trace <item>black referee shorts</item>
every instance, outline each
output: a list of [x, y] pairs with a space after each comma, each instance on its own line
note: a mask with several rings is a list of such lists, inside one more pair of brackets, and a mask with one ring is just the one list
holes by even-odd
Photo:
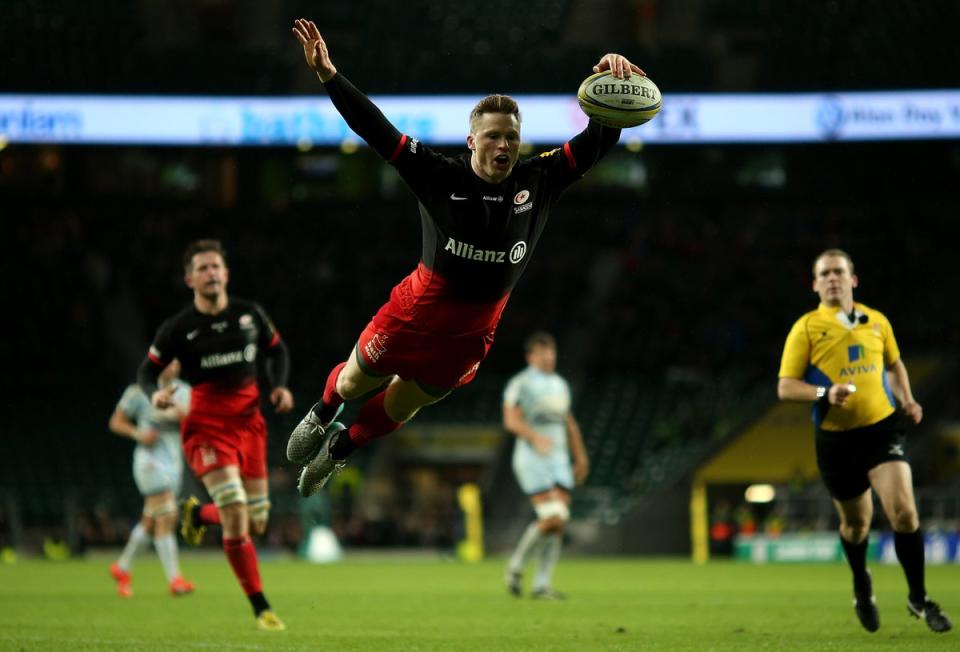
[[817, 464], [824, 482], [833, 498], [840, 501], [852, 499], [860, 495], [870, 487], [868, 472], [881, 463], [892, 461], [909, 462], [905, 450], [905, 430], [902, 417], [896, 412], [888, 417], [872, 425], [844, 431], [830, 431], [816, 430], [816, 448]]

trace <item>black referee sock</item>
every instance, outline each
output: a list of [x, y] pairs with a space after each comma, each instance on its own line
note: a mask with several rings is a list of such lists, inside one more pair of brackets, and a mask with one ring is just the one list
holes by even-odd
[[923, 534], [919, 528], [911, 533], [894, 532], [894, 542], [896, 554], [905, 573], [909, 589], [910, 600], [914, 602], [922, 602], [926, 596], [924, 573], [925, 555]]
[[255, 616], [258, 617], [262, 612], [270, 609], [270, 605], [261, 591], [248, 596], [248, 598], [253, 608]]
[[840, 540], [848, 562], [853, 574], [854, 586], [858, 588], [864, 587], [868, 585], [870, 580], [866, 567], [866, 557], [868, 545], [868, 537], [859, 543], [852, 543], [840, 536]]

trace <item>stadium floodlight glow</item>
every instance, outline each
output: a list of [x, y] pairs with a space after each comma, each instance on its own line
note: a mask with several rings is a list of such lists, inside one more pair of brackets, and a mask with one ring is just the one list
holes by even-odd
[[776, 493], [774, 487], [769, 484], [755, 484], [747, 487], [745, 494], [745, 500], [750, 503], [758, 504], [771, 503], [775, 498]]

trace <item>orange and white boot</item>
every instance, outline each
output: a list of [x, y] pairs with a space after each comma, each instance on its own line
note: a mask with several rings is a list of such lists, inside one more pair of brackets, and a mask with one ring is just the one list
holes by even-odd
[[170, 593], [175, 597], [191, 594], [195, 589], [194, 584], [186, 580], [181, 576], [177, 576], [170, 582], [169, 587]]
[[124, 570], [115, 562], [110, 567], [110, 573], [115, 580], [117, 585], [117, 593], [121, 598], [133, 598], [133, 592], [131, 584], [132, 580], [132, 575], [128, 572]]

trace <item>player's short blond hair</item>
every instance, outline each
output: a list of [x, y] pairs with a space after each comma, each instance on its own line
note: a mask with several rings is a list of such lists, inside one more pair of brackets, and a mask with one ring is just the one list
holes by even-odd
[[851, 275], [854, 273], [854, 264], [849, 254], [844, 250], [837, 248], [832, 248], [824, 251], [817, 256], [813, 261], [812, 270], [814, 277], [816, 276], [816, 266], [819, 261], [820, 260], [825, 257], [840, 257], [846, 259], [849, 267], [849, 271]]
[[518, 123], [522, 122], [518, 104], [512, 97], [500, 94], [492, 94], [480, 100], [470, 113], [469, 120], [471, 133], [475, 133], [478, 122], [483, 114], [490, 113], [498, 113], [515, 116]]

